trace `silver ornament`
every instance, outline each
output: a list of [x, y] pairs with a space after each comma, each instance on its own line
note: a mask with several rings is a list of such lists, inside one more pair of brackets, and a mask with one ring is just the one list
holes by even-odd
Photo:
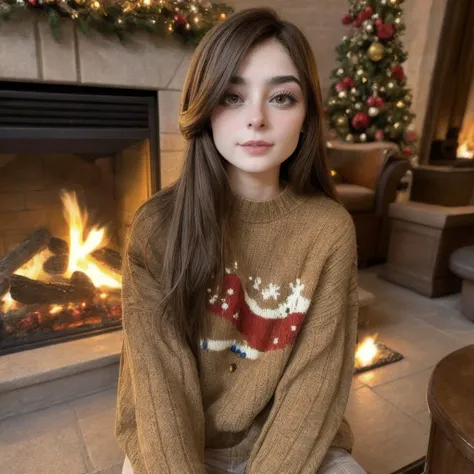
[[346, 109], [345, 112], [348, 116], [349, 115], [351, 114], [351, 109]]
[[347, 134], [345, 138], [346, 141], [349, 142], [353, 142], [354, 140], [354, 136], [351, 134]]
[[342, 99], [343, 99], [347, 97], [347, 95], [346, 91], [341, 91], [340, 93], [339, 91], [338, 97]]
[[359, 102], [355, 104], [355, 108], [358, 110], [361, 110], [363, 105], [363, 104]]
[[369, 116], [374, 117], [376, 117], [379, 113], [379, 109], [375, 107], [370, 107], [368, 111]]
[[342, 76], [344, 74], [344, 70], [341, 68], [340, 67], [337, 71], [337, 75], [340, 76]]
[[351, 87], [351, 94], [356, 95], [357, 95], [357, 90], [354, 86], [352, 89]]
[[362, 76], [364, 74], [364, 70], [362, 69], [358, 69], [357, 71], [357, 75], [360, 76]]
[[375, 13], [372, 17], [373, 20], [375, 20], [379, 19], [379, 14]]
[[393, 82], [389, 82], [388, 84], [388, 88], [391, 89], [393, 89], [395, 85]]
[[367, 135], [364, 133], [362, 133], [359, 137], [361, 142], [366, 142], [367, 140]]

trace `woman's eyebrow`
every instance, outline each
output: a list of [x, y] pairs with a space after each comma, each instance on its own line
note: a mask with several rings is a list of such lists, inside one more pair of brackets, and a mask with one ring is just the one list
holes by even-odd
[[[301, 87], [300, 81], [296, 77], [292, 75], [283, 75], [281, 76], [275, 76], [271, 77], [266, 80], [266, 84], [271, 85], [278, 85], [293, 82], [297, 83]], [[230, 80], [231, 84], [241, 85], [245, 85], [246, 83], [245, 79], [240, 76], [232, 76]]]

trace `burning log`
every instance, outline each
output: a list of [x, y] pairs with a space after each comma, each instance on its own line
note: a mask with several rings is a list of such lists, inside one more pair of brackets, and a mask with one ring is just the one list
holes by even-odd
[[84, 273], [79, 271], [75, 271], [71, 276], [70, 281], [71, 285], [82, 288], [86, 291], [90, 292], [93, 295], [96, 289], [95, 286], [89, 276]]
[[43, 270], [47, 273], [51, 275], [61, 275], [65, 273], [68, 267], [68, 254], [63, 254], [61, 255], [54, 255], [48, 258], [43, 264]]
[[48, 248], [53, 254], [58, 255], [68, 255], [69, 253], [69, 244], [65, 241], [61, 239], [56, 237], [52, 237], [49, 243]]
[[10, 293], [12, 298], [16, 301], [25, 304], [32, 304], [36, 303], [43, 304], [62, 304], [79, 302], [91, 299], [95, 293], [95, 288], [91, 281], [91, 286], [85, 282], [85, 279], [76, 277], [72, 283], [64, 284], [46, 283], [18, 275], [12, 275]]
[[47, 229], [38, 229], [32, 233], [21, 243], [16, 247], [7, 253], [0, 261], [0, 297], [4, 296], [7, 292], [9, 287], [8, 281], [15, 271], [16, 271], [38, 253], [47, 247], [51, 239], [51, 235]]
[[122, 258], [119, 252], [109, 248], [104, 247], [94, 251], [90, 254], [93, 258], [111, 270], [116, 271], [114, 272], [120, 273], [122, 268]]

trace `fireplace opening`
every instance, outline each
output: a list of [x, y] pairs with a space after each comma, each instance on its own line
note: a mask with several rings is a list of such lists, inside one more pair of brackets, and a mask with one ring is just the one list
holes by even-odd
[[0, 83], [0, 355], [121, 328], [121, 257], [127, 232], [136, 209], [159, 188], [158, 117], [156, 92]]
[[473, 46], [474, 42], [474, 3], [469, 0], [448, 0], [446, 6], [437, 54], [436, 62], [430, 89], [429, 103], [422, 135], [421, 152], [424, 162], [439, 166], [474, 167], [474, 50]]

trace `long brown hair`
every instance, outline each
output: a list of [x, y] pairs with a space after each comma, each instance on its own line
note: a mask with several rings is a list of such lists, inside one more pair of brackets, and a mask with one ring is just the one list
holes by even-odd
[[296, 150], [281, 166], [281, 179], [287, 181], [295, 193], [302, 194], [322, 193], [337, 200], [332, 180], [327, 165], [322, 123], [322, 101], [316, 64], [310, 45], [300, 30], [290, 22], [280, 20], [275, 11], [269, 8], [251, 8], [234, 14], [211, 30], [200, 43], [192, 58], [182, 91], [179, 124], [181, 132], [187, 141], [183, 171], [177, 182], [160, 193], [159, 207], [166, 211], [167, 227], [166, 247], [161, 274], [161, 282], [166, 290], [165, 305], [169, 315], [173, 317], [184, 335], [194, 341], [203, 328], [203, 318], [207, 288], [214, 284], [214, 291], [223, 279], [225, 260], [231, 250], [229, 226], [229, 218], [232, 196], [226, 173], [225, 161], [214, 145], [210, 123], [211, 114], [217, 107], [240, 63], [251, 48], [268, 39], [275, 38], [287, 49], [299, 73], [307, 109], [301, 137]]

